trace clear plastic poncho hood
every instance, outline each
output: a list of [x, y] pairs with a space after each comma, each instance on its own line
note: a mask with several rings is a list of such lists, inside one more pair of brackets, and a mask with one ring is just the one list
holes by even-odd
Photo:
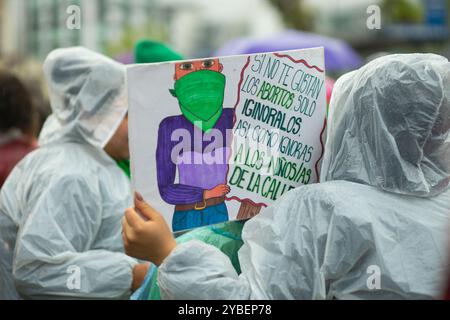
[[47, 120], [41, 133], [39, 141], [40, 145], [63, 141], [77, 141], [86, 142], [93, 146], [103, 148], [117, 129], [127, 111], [125, 83], [125, 67], [118, 63], [102, 55], [81, 47], [61, 49], [54, 50], [50, 53], [44, 63], [44, 70], [49, 90], [52, 109], [53, 113]]
[[431, 54], [404, 54], [386, 56], [375, 60], [357, 70], [342, 76], [336, 83], [330, 105], [330, 118], [322, 170], [321, 181], [344, 180], [365, 184], [393, 193], [426, 197], [437, 195], [448, 188], [450, 177], [450, 64], [444, 57]]

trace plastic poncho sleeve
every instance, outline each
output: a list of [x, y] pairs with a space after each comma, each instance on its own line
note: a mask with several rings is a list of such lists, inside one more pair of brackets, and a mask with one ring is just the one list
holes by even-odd
[[[215, 247], [225, 254], [230, 260], [234, 268], [238, 274], [241, 273], [238, 256], [238, 252], [243, 243], [241, 236], [242, 231], [245, 221], [230, 221], [214, 225], [201, 227], [188, 232], [176, 238], [177, 243], [180, 244], [195, 240], [197, 240]], [[152, 265], [142, 285], [130, 298], [132, 300], [161, 300], [160, 290], [157, 283], [158, 273], [156, 266]]]
[[[163, 299], [298, 299], [325, 298], [324, 280], [320, 275], [320, 257], [323, 253], [315, 242], [317, 236], [326, 234], [331, 212], [330, 208], [322, 208], [322, 199], [313, 205], [297, 193], [291, 192], [261, 214], [251, 219], [245, 224], [242, 235], [244, 243], [238, 254], [242, 273], [238, 276], [229, 259], [216, 248], [197, 241], [192, 241], [178, 246], [161, 265], [159, 269], [158, 281]], [[321, 209], [323, 213], [314, 218], [314, 213]]]
[[245, 280], [245, 277], [239, 277], [231, 263], [230, 259], [218, 249], [210, 245], [204, 243], [198, 240], [193, 240], [186, 243], [180, 244], [163, 263], [159, 269], [158, 282], [161, 292], [162, 299], [186, 299], [190, 300], [201, 299], [249, 299], [249, 287]]
[[74, 297], [79, 298], [127, 298], [130, 294], [132, 279], [132, 268], [137, 262], [123, 253], [110, 251], [92, 247], [102, 220], [101, 204], [102, 200], [96, 187], [86, 183], [82, 177], [76, 176], [68, 176], [59, 180], [45, 189], [36, 205], [32, 209], [26, 222], [20, 229], [18, 234], [13, 265], [13, 274], [18, 292], [26, 298]]

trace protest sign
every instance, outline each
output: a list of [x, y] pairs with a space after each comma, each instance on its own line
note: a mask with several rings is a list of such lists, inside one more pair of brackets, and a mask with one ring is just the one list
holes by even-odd
[[323, 47], [302, 50], [237, 56], [132, 66], [128, 68], [127, 79], [129, 106], [129, 130], [133, 186], [153, 207], [164, 215], [174, 231], [178, 231], [235, 219], [247, 219], [259, 213], [289, 190], [302, 185], [317, 182], [319, 164], [323, 151], [322, 135], [325, 129], [326, 101], [324, 58]]

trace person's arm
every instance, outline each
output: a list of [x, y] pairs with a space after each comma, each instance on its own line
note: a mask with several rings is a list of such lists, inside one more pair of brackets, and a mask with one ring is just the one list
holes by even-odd
[[133, 267], [137, 264], [136, 260], [120, 252], [113, 252], [106, 250], [90, 250], [101, 224], [102, 216], [101, 199], [96, 186], [88, 183], [83, 178], [68, 176], [43, 189], [39, 200], [34, 208], [30, 208], [28, 219], [19, 232], [16, 244], [13, 266], [13, 274], [18, 292], [26, 298], [110, 298], [114, 299], [127, 298], [131, 292]]
[[[159, 266], [158, 273], [158, 282], [162, 298], [167, 299], [324, 299], [326, 295], [326, 286], [327, 274], [323, 274], [324, 262], [324, 252], [327, 245], [327, 228], [331, 213], [330, 205], [314, 198], [317, 192], [306, 194], [299, 188], [299, 192], [292, 191], [246, 223], [242, 235], [244, 243], [239, 252], [239, 260], [242, 273], [238, 276], [229, 259], [217, 248], [195, 240], [177, 246], [163, 217], [143, 201], [135, 202], [136, 210], [148, 218], [146, 222], [134, 209], [127, 209], [124, 224], [125, 249], [128, 254], [137, 258], [149, 260]], [[333, 268], [345, 271], [349, 265], [338, 261]], [[352, 238], [345, 245], [350, 245]]]
[[172, 149], [175, 145], [171, 138], [172, 132], [172, 128], [168, 125], [169, 123], [168, 119], [164, 119], [160, 124], [158, 132], [158, 140], [156, 154], [157, 178], [159, 191], [162, 199], [166, 202], [173, 205], [180, 204], [189, 204], [203, 201], [204, 197], [204, 190], [198, 187], [175, 183], [176, 171], [176, 165], [171, 157], [172, 157]]
[[[135, 198], [135, 209], [128, 208], [122, 221], [124, 242], [126, 253], [131, 256], [149, 261], [160, 267], [160, 275], [158, 279], [161, 291], [165, 299], [250, 299], [250, 286], [244, 277], [238, 276], [228, 257], [215, 247], [194, 240], [178, 246], [166, 222], [162, 216], [143, 200], [138, 193]], [[192, 286], [195, 290], [190, 290], [188, 286]], [[144, 220], [143, 216], [149, 220]], [[165, 262], [166, 258], [170, 262]]]

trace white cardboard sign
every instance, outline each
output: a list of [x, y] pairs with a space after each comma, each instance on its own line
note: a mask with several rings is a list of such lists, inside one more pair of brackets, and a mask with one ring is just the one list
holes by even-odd
[[164, 215], [175, 232], [224, 221], [249, 218], [260, 212], [288, 191], [296, 187], [318, 181], [318, 167], [323, 151], [322, 135], [325, 129], [326, 107], [326, 93], [323, 47], [291, 51], [193, 60], [167, 63], [135, 65], [128, 68], [127, 79], [129, 106], [129, 130], [133, 187], [156, 209]]

